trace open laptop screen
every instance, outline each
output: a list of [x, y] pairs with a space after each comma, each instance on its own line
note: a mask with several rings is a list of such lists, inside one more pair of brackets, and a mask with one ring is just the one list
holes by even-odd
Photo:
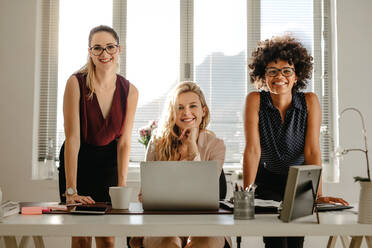
[[219, 206], [219, 173], [217, 161], [152, 161], [150, 162], [141, 162], [140, 166], [141, 170], [142, 202], [144, 210], [167, 210], [171, 211], [178, 210], [218, 210]]

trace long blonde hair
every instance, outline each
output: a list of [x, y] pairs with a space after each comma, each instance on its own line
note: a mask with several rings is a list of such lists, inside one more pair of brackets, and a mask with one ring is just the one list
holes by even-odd
[[[93, 80], [93, 79], [95, 75], [95, 69], [96, 69], [92, 59], [88, 54], [88, 60], [86, 64], [80, 69], [79, 68], [78, 73], [82, 73], [82, 74], [86, 75], [86, 84], [89, 90], [88, 99], [92, 99], [94, 91]], [[118, 46], [119, 44], [119, 37], [115, 30], [109, 26], [101, 25], [100, 26], [94, 27], [90, 32], [88, 40], [88, 46], [90, 47], [93, 35], [99, 32], [105, 32], [109, 33], [113, 36], [117, 43]]]
[[165, 106], [161, 121], [160, 121], [158, 130], [157, 131], [153, 138], [153, 140], [155, 147], [155, 156], [157, 160], [166, 161], [172, 161], [180, 159], [180, 153], [178, 152], [178, 148], [181, 143], [178, 139], [180, 135], [180, 131], [176, 123], [176, 102], [179, 95], [183, 93], [192, 92], [198, 95], [203, 109], [205, 113], [199, 126], [199, 132], [206, 129], [209, 123], [210, 119], [210, 113], [203, 93], [200, 87], [196, 83], [192, 82], [182, 82], [174, 88], [168, 96], [168, 100]]

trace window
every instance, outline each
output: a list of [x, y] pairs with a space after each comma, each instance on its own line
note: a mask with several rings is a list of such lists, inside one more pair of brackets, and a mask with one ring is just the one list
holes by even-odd
[[[66, 81], [70, 75], [85, 64], [87, 55], [87, 39], [89, 30], [93, 27], [102, 24], [113, 26], [119, 34], [124, 49], [121, 58], [120, 72], [139, 89], [140, 95], [133, 131], [132, 142], [131, 161], [141, 161], [144, 157], [145, 148], [138, 142], [138, 128], [160, 117], [167, 92], [179, 82], [185, 80], [193, 80], [199, 83], [205, 93], [211, 112], [211, 123], [209, 128], [224, 140], [227, 148], [226, 163], [240, 163], [244, 147], [243, 112], [245, 97], [252, 88], [249, 82], [247, 67], [250, 55], [258, 41], [287, 31], [302, 41], [314, 57], [314, 74], [310, 87], [306, 90], [316, 92], [322, 104], [323, 118], [323, 130], [332, 135], [335, 92], [330, 61], [330, 24], [328, 0], [301, 0], [297, 1], [279, 0], [163, 0], [159, 1], [145, 0], [115, 0], [111, 1], [93, 0], [42, 0], [41, 58], [39, 159], [44, 159], [49, 139], [55, 142], [56, 156], [64, 139], [62, 108], [62, 97]], [[324, 161], [329, 160], [329, 135], [321, 138], [321, 147]], [[71, 16], [80, 16], [72, 20]]]
[[201, 87], [205, 94], [208, 105], [211, 111], [211, 122], [209, 128], [216, 133], [216, 135], [224, 140], [226, 147], [226, 157], [225, 161], [239, 163], [242, 157], [245, 141], [243, 123], [243, 112], [245, 100], [247, 93], [247, 27], [246, 0], [229, 1], [231, 0], [204, 0], [194, 2], [194, 79]]
[[180, 31], [179, 18], [180, 20], [180, 6], [178, 1], [170, 0], [155, 1], [151, 0], [127, 0], [127, 39], [126, 78], [138, 88], [139, 92], [139, 100], [135, 118], [132, 137], [131, 156], [131, 161], [140, 161], [144, 160], [145, 149], [143, 145], [138, 142], [139, 136], [137, 130], [141, 127], [147, 125], [150, 120], [158, 120], [162, 112], [164, 104], [168, 91], [176, 85], [179, 81], [180, 49], [179, 47], [180, 39], [179, 35]]

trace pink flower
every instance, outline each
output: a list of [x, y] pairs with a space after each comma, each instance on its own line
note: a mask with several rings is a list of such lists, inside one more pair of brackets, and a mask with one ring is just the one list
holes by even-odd
[[146, 148], [148, 143], [150, 140], [152, 135], [152, 131], [156, 129], [157, 127], [157, 123], [154, 119], [153, 121], [149, 121], [147, 126], [142, 127], [137, 131], [139, 131], [140, 139], [138, 140], [141, 144], [145, 145]]
[[141, 129], [140, 132], [140, 136], [144, 137], [146, 134], [145, 130], [143, 129]]

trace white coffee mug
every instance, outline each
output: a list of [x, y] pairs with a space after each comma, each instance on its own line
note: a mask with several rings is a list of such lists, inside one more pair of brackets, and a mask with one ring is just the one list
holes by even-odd
[[121, 187], [117, 186], [112, 186], [114, 187], [109, 187], [109, 193], [111, 200], [113, 210], [114, 209], [128, 209], [131, 197], [132, 189], [131, 187], [127, 187], [125, 186]]

